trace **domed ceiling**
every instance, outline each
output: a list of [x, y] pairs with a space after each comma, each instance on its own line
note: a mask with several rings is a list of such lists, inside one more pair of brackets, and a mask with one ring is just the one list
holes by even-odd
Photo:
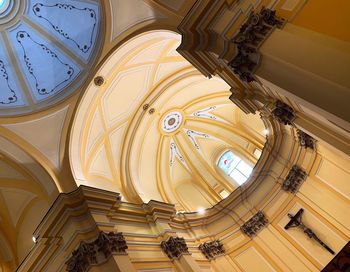
[[26, 1], [0, 0], [0, 115], [22, 114], [44, 108], [64, 98], [75, 90], [86, 76], [86, 70], [94, 59], [94, 53], [97, 48], [97, 43], [100, 25], [100, 8], [98, 3], [86, 0], [78, 1], [58, 0], [30, 0]]
[[220, 157], [226, 150], [231, 150], [254, 166], [259, 156], [253, 155], [256, 150], [261, 151], [265, 142], [264, 125], [258, 115], [246, 115], [229, 100], [230, 93], [228, 84], [217, 78], [207, 79], [175, 51], [180, 43], [180, 37], [176, 34], [159, 30], [136, 37], [117, 50], [105, 63], [97, 75], [104, 76], [105, 84], [100, 87], [91, 84], [85, 94], [79, 107], [73, 126], [70, 155], [73, 172], [78, 183], [119, 192], [129, 201], [146, 202], [152, 199], [175, 204], [178, 211], [191, 211], [212, 206], [239, 186], [216, 166]]

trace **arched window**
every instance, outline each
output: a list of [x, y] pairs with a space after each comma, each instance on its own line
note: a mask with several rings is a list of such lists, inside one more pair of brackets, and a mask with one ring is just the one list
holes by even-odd
[[222, 170], [229, 176], [235, 180], [239, 185], [242, 185], [249, 177], [253, 169], [252, 167], [231, 151], [226, 151], [220, 158], [217, 165]]

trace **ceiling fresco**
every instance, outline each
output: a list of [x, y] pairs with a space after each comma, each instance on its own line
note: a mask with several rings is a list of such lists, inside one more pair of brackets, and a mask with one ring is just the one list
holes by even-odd
[[1, 0], [0, 6], [0, 115], [12, 115], [28, 113], [47, 107], [65, 98], [75, 90], [87, 74], [87, 69], [94, 59], [94, 54], [97, 48], [97, 43], [100, 25], [100, 7], [98, 3], [89, 1], [45, 0], [16, 1], [11, 0]]

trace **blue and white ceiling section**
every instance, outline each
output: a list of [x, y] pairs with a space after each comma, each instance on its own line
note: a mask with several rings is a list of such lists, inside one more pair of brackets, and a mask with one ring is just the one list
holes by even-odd
[[8, 0], [0, 0], [0, 115], [13, 115], [29, 113], [49, 106], [60, 101], [76, 90], [86, 77], [89, 69], [97, 57], [101, 32], [101, 7], [98, 1], [82, 0], [30, 0], [26, 1]]

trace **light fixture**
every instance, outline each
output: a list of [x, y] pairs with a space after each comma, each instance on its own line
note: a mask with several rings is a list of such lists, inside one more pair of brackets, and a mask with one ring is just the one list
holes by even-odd
[[202, 215], [203, 214], [205, 213], [205, 209], [203, 208], [198, 208], [197, 213]]
[[268, 129], [264, 129], [263, 132], [264, 135], [268, 135], [269, 134], [269, 130]]
[[34, 243], [37, 243], [37, 237], [33, 236], [32, 235], [32, 239]]

